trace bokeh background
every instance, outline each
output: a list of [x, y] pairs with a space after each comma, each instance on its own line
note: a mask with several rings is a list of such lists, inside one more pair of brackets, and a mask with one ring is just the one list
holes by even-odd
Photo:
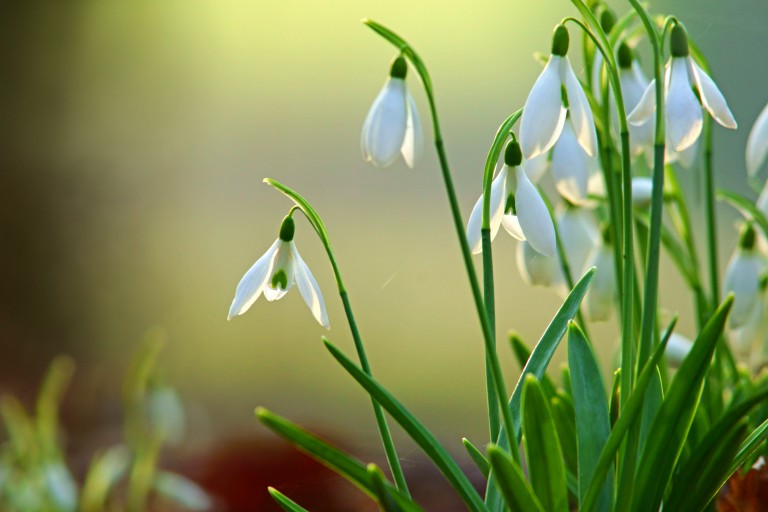
[[[426, 60], [433, 78], [448, 151], [465, 219], [480, 192], [482, 163], [499, 122], [522, 105], [541, 67], [532, 54], [549, 50], [552, 26], [575, 10], [567, 0], [457, 2], [244, 0], [208, 1], [58, 2], [0, 1], [0, 386], [30, 399], [49, 360], [59, 353], [70, 353], [78, 363], [69, 420], [73, 439], [119, 423], [120, 380], [148, 328], [161, 328], [168, 340], [162, 364], [190, 410], [190, 447], [242, 436], [273, 438], [253, 420], [253, 408], [260, 404], [338, 439], [357, 453], [380, 460], [368, 398], [335, 363], [319, 341], [323, 334], [352, 354], [352, 344], [324, 251], [306, 221], [298, 221], [296, 241], [324, 292], [333, 329], [326, 333], [312, 318], [297, 292], [272, 305], [260, 299], [248, 313], [227, 323], [226, 312], [241, 274], [270, 246], [290, 203], [260, 182], [270, 176], [304, 193], [326, 221], [376, 376], [460, 456], [462, 435], [483, 444], [486, 436], [482, 342], [434, 154], [429, 149], [413, 172], [400, 162], [384, 170], [363, 163], [358, 136], [364, 116], [385, 79], [394, 49], [358, 22], [363, 17], [375, 18], [405, 36]], [[653, 11], [678, 14], [707, 57], [741, 127], [734, 133], [716, 127], [717, 184], [746, 191], [743, 150], [750, 126], [767, 100], [768, 3], [763, 0], [667, 0], [651, 2]], [[499, 333], [514, 329], [532, 344], [559, 306], [553, 291], [524, 286], [514, 265], [514, 241], [500, 234], [495, 249]], [[691, 336], [690, 304], [673, 269], [664, 265], [662, 307], [682, 313], [681, 331]], [[592, 327], [606, 369], [612, 365], [617, 329], [613, 322]], [[721, 204], [721, 266], [726, 260], [734, 239], [734, 213]], [[427, 464], [395, 426], [407, 468]], [[699, 212], [701, 176], [690, 171], [681, 175]], [[502, 357], [511, 386], [519, 370], [502, 342]], [[422, 89], [409, 80], [424, 121], [428, 119]], [[610, 4], [623, 13], [627, 4], [613, 0]]]

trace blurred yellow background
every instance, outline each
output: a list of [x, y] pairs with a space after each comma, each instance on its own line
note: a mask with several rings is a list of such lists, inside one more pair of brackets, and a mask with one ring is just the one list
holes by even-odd
[[[261, 298], [246, 315], [225, 321], [238, 279], [273, 241], [290, 202], [260, 183], [269, 176], [299, 190], [312, 202], [327, 224], [376, 376], [455, 451], [463, 435], [482, 443], [486, 436], [482, 341], [432, 147], [413, 172], [399, 162], [385, 170], [364, 164], [358, 146], [362, 122], [387, 73], [394, 49], [358, 21], [369, 16], [408, 38], [425, 60], [432, 74], [448, 152], [465, 218], [479, 195], [485, 154], [500, 121], [522, 105], [540, 69], [533, 52], [548, 52], [552, 27], [563, 17], [577, 13], [567, 0], [536, 2], [343, 1], [301, 2], [167, 0], [132, 2], [4, 2], [0, 9], [0, 124], [0, 227], [2, 236], [0, 294], [2, 389], [30, 394], [48, 359], [59, 352], [71, 353], [79, 363], [79, 398], [94, 407], [117, 400], [121, 376], [148, 327], [161, 326], [170, 340], [163, 363], [205, 433], [218, 437], [236, 432], [262, 432], [251, 412], [261, 404], [302, 423], [353, 437], [363, 447], [378, 438], [367, 397], [329, 356], [319, 339], [324, 334], [353, 356], [353, 348], [325, 253], [306, 221], [297, 221], [296, 244], [322, 286], [333, 328], [327, 333], [313, 320], [297, 291], [270, 305]], [[741, 127], [733, 133], [716, 128], [716, 166], [719, 184], [745, 190], [743, 149], [750, 126], [768, 98], [768, 65], [765, 60], [768, 5], [764, 0], [683, 0], [650, 2], [652, 11], [678, 14], [710, 60], [713, 72]], [[499, 334], [515, 328], [529, 344], [538, 338], [559, 305], [552, 291], [524, 286], [515, 267], [514, 241], [502, 233], [494, 244]], [[663, 307], [682, 314], [681, 332], [691, 336], [690, 302], [670, 265], [663, 268]], [[615, 323], [590, 327], [607, 370], [611, 364], [617, 333]], [[721, 265], [725, 264], [733, 239], [733, 212], [722, 206]], [[519, 372], [503, 340], [499, 342], [510, 388]], [[695, 173], [682, 173], [697, 209], [701, 182]], [[409, 83], [428, 125], [423, 92], [412, 75]], [[627, 4], [610, 2], [622, 14]]]

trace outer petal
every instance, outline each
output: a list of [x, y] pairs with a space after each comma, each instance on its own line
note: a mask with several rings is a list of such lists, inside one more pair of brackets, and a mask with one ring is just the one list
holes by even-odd
[[[506, 185], [508, 169], [505, 164], [499, 173], [492, 183], [491, 188], [490, 211], [490, 217], [491, 241], [495, 238], [501, 224], [504, 211], [504, 206], [506, 195]], [[468, 243], [473, 254], [479, 254], [482, 250], [482, 241], [481, 237], [483, 196], [481, 195], [473, 208], [467, 227], [467, 235]]]
[[516, 215], [509, 213], [511, 214], [505, 214], [502, 218], [502, 224], [507, 232], [516, 239], [520, 241], [526, 240], [525, 235], [520, 225], [519, 219]]
[[300, 292], [306, 304], [307, 304], [316, 320], [328, 330], [330, 327], [328, 316], [322, 295], [318, 285], [310, 270], [299, 254], [295, 244], [291, 246], [292, 255], [295, 265], [295, 279]]
[[254, 264], [243, 276], [237, 286], [235, 296], [229, 310], [228, 320], [247, 311], [256, 300], [262, 292], [264, 287], [271, 272], [274, 260], [280, 240], [278, 239], [270, 247]]
[[423, 129], [416, 104], [410, 92], [406, 88], [407, 114], [406, 130], [401, 150], [404, 159], [409, 168], [413, 169], [415, 165], [420, 159], [423, 154], [424, 146], [424, 138]]
[[674, 367], [679, 367], [683, 360], [688, 354], [693, 346], [693, 342], [684, 336], [674, 332], [670, 336], [668, 343], [665, 349], [665, 355], [669, 364]]
[[601, 51], [596, 51], [594, 56], [591, 79], [592, 85], [591, 91], [595, 100], [598, 104], [602, 101], [601, 80], [602, 71], [604, 60]]
[[768, 216], [768, 181], [766, 181], [756, 201], [756, 206], [764, 215]]
[[552, 55], [544, 69], [535, 82], [526, 101], [522, 116], [520, 128], [520, 142], [524, 157], [530, 159], [548, 151], [554, 144], [559, 136], [564, 124], [566, 111], [562, 104], [561, 92], [560, 63], [563, 58]]
[[551, 217], [545, 203], [537, 190], [530, 181], [521, 167], [515, 167], [515, 172], [517, 183], [515, 198], [517, 216], [526, 239], [535, 250], [549, 257], [554, 257], [556, 253], [556, 239]]
[[[293, 253], [292, 249], [294, 242], [286, 242], [278, 239], [278, 245], [274, 259], [274, 262], [269, 275], [267, 279], [263, 290], [265, 298], [269, 301], [278, 300], [283, 297], [295, 282], [295, 262], [293, 259]], [[273, 288], [272, 281], [276, 273], [282, 270], [285, 274], [286, 281], [285, 288], [278, 286]]]
[[596, 160], [588, 155], [580, 144], [570, 123], [566, 123], [560, 136], [552, 151], [551, 167], [557, 190], [563, 197], [576, 204], [583, 204], [587, 199], [588, 183], [591, 172], [597, 165]]
[[693, 59], [689, 57], [688, 59], [694, 79], [698, 88], [701, 100], [703, 106], [718, 123], [727, 128], [733, 129], [737, 129], [737, 124], [731, 112], [723, 95], [713, 80], [697, 65]]
[[652, 80], [646, 88], [638, 103], [631, 112], [628, 113], [627, 119], [630, 124], [637, 126], [641, 125], [651, 120], [651, 117], [655, 111], [655, 80]]
[[768, 155], [768, 103], [763, 109], [754, 124], [749, 135], [746, 148], [746, 161], [748, 176], [755, 176]]
[[766, 267], [765, 260], [754, 250], [744, 250], [737, 248], [729, 262], [724, 281], [724, 290], [725, 294], [733, 292], [735, 297], [729, 320], [731, 328], [737, 329], [745, 325], [750, 317], [753, 308], [759, 306], [759, 283], [761, 275]]
[[614, 303], [617, 288], [614, 268], [612, 251], [610, 247], [605, 245], [601, 245], [594, 250], [589, 266], [593, 266], [597, 269], [589, 290], [586, 295], [585, 300], [585, 312], [588, 319], [595, 321], [605, 321], [610, 318]]
[[755, 345], [764, 343], [768, 329], [768, 318], [764, 294], [761, 294], [757, 300], [758, 304], [751, 311], [749, 316], [741, 327], [731, 331], [731, 340], [740, 354], [746, 359], [749, 357], [750, 353]]
[[701, 133], [703, 121], [701, 107], [692, 90], [688, 77], [687, 62], [685, 58], [676, 57], [672, 59], [666, 98], [666, 139], [668, 146], [678, 152], [682, 151], [693, 145]]
[[561, 72], [562, 82], [564, 83], [568, 99], [571, 124], [579, 142], [589, 156], [594, 157], [597, 153], [597, 140], [593, 116], [589, 102], [579, 82], [574, 73], [567, 56], [561, 60]]
[[563, 281], [561, 268], [557, 257], [547, 257], [533, 249], [527, 241], [523, 241], [518, 244], [516, 258], [518, 269], [525, 283], [532, 286], [539, 286], [550, 287], [559, 285]]
[[387, 167], [395, 161], [402, 148], [406, 132], [408, 115], [405, 81], [390, 77], [375, 100], [364, 123], [361, 138], [361, 144], [364, 159], [380, 167]]
[[[619, 71], [620, 75], [620, 80], [623, 96], [625, 108], [625, 112], [630, 113], [639, 105], [647, 89], [648, 80], [644, 75], [637, 61], [634, 61], [631, 69], [627, 70], [623, 69]], [[638, 124], [630, 124], [629, 128], [630, 134], [631, 151], [633, 155], [637, 155], [650, 148], [653, 144], [654, 125], [653, 120], [649, 117], [645, 122]], [[616, 115], [614, 122], [614, 126], [618, 126], [618, 119]]]
[[583, 208], [565, 206], [557, 217], [558, 231], [572, 273], [579, 276], [583, 274], [587, 260], [594, 248], [598, 244], [600, 235], [593, 215], [591, 211]]
[[538, 183], [549, 167], [550, 162], [549, 159], [549, 153], [545, 153], [525, 161], [523, 166], [528, 177], [533, 183]]
[[632, 177], [632, 201], [634, 206], [639, 207], [645, 207], [650, 206], [652, 194], [652, 179], [648, 177]]

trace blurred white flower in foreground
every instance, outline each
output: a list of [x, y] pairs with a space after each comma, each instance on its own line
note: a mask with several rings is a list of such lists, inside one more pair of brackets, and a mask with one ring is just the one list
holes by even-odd
[[[492, 181], [490, 204], [490, 228], [492, 241], [502, 224], [511, 235], [519, 240], [527, 240], [537, 252], [550, 257], [554, 256], [556, 251], [556, 241], [555, 232], [551, 217], [544, 201], [522, 167], [522, 156], [519, 144], [515, 139], [507, 144], [504, 157], [505, 162], [496, 178]], [[467, 226], [467, 237], [470, 248], [474, 254], [480, 253], [482, 249], [481, 233], [483, 196], [481, 195], [474, 207]]]
[[[623, 43], [619, 46], [618, 55], [618, 71], [622, 94], [625, 113], [630, 113], [640, 102], [650, 82], [643, 72], [627, 43]], [[649, 118], [642, 123], [629, 125], [630, 149], [633, 156], [645, 153], [647, 159], [652, 153], [654, 126], [654, 120]], [[616, 135], [619, 124], [615, 98], [611, 90], [610, 97], [613, 115], [613, 133]]]
[[594, 249], [600, 242], [600, 234], [592, 210], [578, 207], [567, 203], [558, 213], [557, 218], [558, 233], [563, 246], [572, 276], [575, 280], [584, 273], [588, 259]]
[[317, 321], [326, 328], [330, 328], [327, 312], [318, 284], [306, 264], [300, 256], [293, 241], [295, 226], [292, 218], [289, 214], [282, 222], [279, 237], [267, 251], [245, 274], [237, 286], [236, 293], [229, 311], [228, 320], [247, 311], [262, 293], [268, 301], [279, 300], [296, 283], [303, 298]]
[[[665, 106], [666, 144], [671, 151], [681, 152], [692, 146], [699, 137], [703, 126], [702, 107], [707, 110], [718, 123], [727, 128], [735, 129], [737, 124], [722, 94], [716, 84], [698, 65], [690, 56], [686, 31], [681, 25], [675, 25], [672, 29], [670, 38], [671, 58], [666, 66], [665, 81]], [[628, 116], [628, 121], [635, 125], [642, 125], [650, 120], [655, 110], [655, 79], [649, 84], [636, 108]], [[693, 89], [694, 85], [698, 91], [701, 103]]]
[[401, 153], [409, 168], [413, 168], [423, 153], [423, 130], [416, 106], [412, 96], [408, 90], [405, 81], [407, 70], [407, 64], [404, 56], [398, 56], [391, 65], [390, 75], [367, 115], [361, 132], [361, 147], [364, 160], [380, 167], [386, 167], [392, 164]]
[[[587, 97], [574, 73], [567, 56], [569, 40], [568, 30], [562, 25], [558, 25], [554, 31], [551, 55], [544, 69], [535, 82], [526, 101], [521, 119], [520, 136], [521, 145], [526, 159], [531, 159], [546, 152], [553, 147], [560, 136], [566, 121], [566, 113], [569, 112], [569, 121], [580, 145], [589, 156], [594, 157], [597, 152], [597, 142], [593, 116]], [[564, 98], [567, 103], [567, 110], [563, 103]]]
[[749, 135], [746, 150], [746, 161], [748, 176], [751, 177], [755, 176], [768, 155], [768, 103], [763, 109], [754, 124]]
[[761, 303], [760, 296], [761, 281], [766, 268], [766, 258], [760, 254], [756, 247], [756, 233], [753, 226], [747, 224], [740, 235], [739, 243], [727, 266], [724, 282], [724, 294], [734, 293], [734, 300], [729, 319], [729, 324], [732, 329], [738, 329], [747, 324], [755, 308], [759, 308]]
[[525, 283], [530, 286], [535, 286], [565, 288], [565, 280], [563, 275], [559, 257], [548, 257], [534, 250], [527, 241], [523, 241], [518, 244], [516, 258], [518, 269]]
[[665, 355], [670, 366], [679, 367], [682, 362], [691, 350], [693, 343], [690, 339], [673, 331], [670, 335], [665, 351]]
[[609, 228], [605, 225], [602, 235], [603, 241], [593, 251], [587, 267], [596, 267], [596, 272], [590, 287], [584, 299], [585, 313], [588, 319], [594, 321], [606, 321], [610, 318], [617, 292], [616, 275], [614, 267], [614, 258], [612, 246], [609, 239]]

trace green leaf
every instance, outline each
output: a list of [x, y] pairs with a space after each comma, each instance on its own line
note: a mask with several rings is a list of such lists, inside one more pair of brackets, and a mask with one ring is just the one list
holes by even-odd
[[652, 376], [650, 384], [646, 390], [641, 417], [640, 434], [638, 448], [638, 452], [641, 453], [647, 439], [649, 435], [652, 435], [651, 428], [654, 419], [663, 401], [663, 391], [662, 378], [658, 367], [655, 376]]
[[[549, 399], [550, 405], [562, 451], [562, 455], [564, 460], [567, 472], [571, 474], [576, 475], [578, 471], [578, 461], [577, 436], [574, 407], [570, 400], [564, 395], [559, 395]], [[575, 487], [574, 496], [578, 496], [578, 483]]]
[[297, 504], [274, 488], [272, 487], [268, 487], [268, 492], [272, 497], [284, 511], [289, 512], [308, 512], [307, 510]]
[[732, 294], [717, 309], [701, 331], [690, 352], [677, 371], [661, 406], [652, 424], [650, 434], [638, 463], [635, 485], [638, 492], [634, 493], [632, 509], [637, 512], [658, 509], [667, 486], [672, 476], [674, 468], [682, 451], [701, 396], [702, 388], [719, 338], [723, 331], [727, 317], [733, 302]]
[[434, 436], [398, 401], [382, 386], [358, 367], [327, 339], [323, 338], [324, 343], [333, 356], [356, 381], [391, 415], [431, 459], [472, 511], [486, 511], [485, 506], [471, 483], [456, 462]]
[[760, 228], [764, 236], [768, 238], [768, 219], [753, 202], [736, 192], [727, 190], [720, 189], [717, 193], [718, 198], [726, 201], [742, 213], [748, 219], [753, 219]]
[[[509, 402], [509, 406], [512, 416], [515, 436], [519, 443], [520, 438], [522, 383], [527, 375], [533, 375], [538, 379], [542, 379], [552, 357], [567, 329], [568, 322], [574, 318], [579, 310], [580, 304], [595, 274], [594, 266], [584, 274], [565, 300], [534, 349], [523, 370]], [[501, 510], [502, 506], [497, 486], [493, 483], [494, 478], [493, 471], [489, 480], [485, 502], [489, 509], [496, 511]], [[497, 442], [502, 449], [509, 449], [503, 427]]]
[[[524, 369], [530, 358], [531, 352], [529, 348], [521, 338], [514, 332], [509, 334], [510, 345], [521, 370]], [[554, 397], [556, 394], [556, 386], [547, 373], [545, 373], [540, 377], [540, 381], [548, 397]]]
[[[571, 381], [576, 420], [578, 448], [579, 501], [583, 500], [589, 484], [588, 476], [592, 475], [609, 434], [611, 426], [607, 399], [598, 362], [583, 332], [576, 323], [570, 322], [568, 338], [568, 359], [571, 370]], [[613, 479], [610, 472], [600, 493], [596, 509], [602, 512], [610, 509], [613, 490]]]
[[544, 509], [528, 483], [519, 464], [514, 460], [503, 450], [491, 444], [488, 449], [489, 458], [494, 474], [500, 476], [495, 481], [509, 510], [513, 511], [538, 512], [544, 512]]
[[369, 477], [381, 508], [386, 512], [423, 512], [421, 508], [413, 502], [401, 492], [389, 485], [383, 473], [379, 467], [374, 464], [369, 464], [367, 467]]
[[568, 511], [568, 499], [565, 466], [556, 428], [548, 402], [538, 382], [534, 376], [528, 375], [524, 383], [523, 390], [523, 408], [522, 425], [524, 445], [530, 480], [534, 492], [539, 499], [543, 508], [549, 512]]
[[85, 479], [80, 497], [79, 511], [84, 512], [102, 512], [105, 508], [110, 493], [127, 472], [131, 459], [131, 452], [124, 445], [116, 445], [94, 456]]
[[58, 445], [59, 435], [59, 412], [60, 403], [74, 373], [75, 364], [69, 356], [58, 356], [51, 364], [39, 394], [36, 406], [36, 428], [41, 450], [44, 458], [59, 460], [62, 456], [61, 451]]
[[483, 475], [487, 479], [490, 473], [490, 465], [488, 461], [482, 453], [466, 438], [462, 438], [462, 442], [466, 449], [470, 457]]
[[754, 430], [742, 444], [738, 452], [731, 463], [729, 470], [731, 474], [737, 470], [762, 444], [768, 436], [768, 421], [767, 419]]

